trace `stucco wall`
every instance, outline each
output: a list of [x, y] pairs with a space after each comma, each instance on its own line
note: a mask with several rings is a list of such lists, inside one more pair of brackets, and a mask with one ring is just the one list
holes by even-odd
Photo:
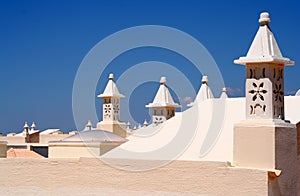
[[126, 124], [127, 123], [121, 122], [113, 122], [107, 121], [109, 122], [104, 121], [100, 121], [102, 122], [97, 123], [97, 128], [101, 130], [105, 130], [111, 132], [112, 132], [124, 138], [127, 137]]
[[58, 141], [70, 136], [69, 134], [40, 134], [39, 142], [43, 144], [48, 144], [49, 141]]
[[51, 143], [50, 141], [49, 145], [48, 156], [50, 158], [70, 158], [89, 157], [93, 157], [102, 155], [114, 148], [120, 145], [121, 144], [115, 143], [106, 143], [108, 144], [92, 143], [72, 142], [55, 142]]
[[[100, 195], [139, 195], [143, 194], [154, 195], [177, 195], [185, 193], [187, 195], [193, 194], [242, 196], [245, 195], [253, 196], [268, 195], [268, 179], [266, 171], [250, 169], [235, 168], [229, 167], [227, 163], [221, 162], [203, 162], [181, 161], [175, 161], [163, 167], [144, 172], [129, 172], [115, 169], [103, 163], [97, 159], [89, 158], [82, 158], [80, 159], [0, 159], [0, 171], [1, 175], [0, 182], [0, 195], [11, 193], [16, 194], [22, 192], [22, 195], [30, 195], [35, 191], [39, 191], [38, 195], [42, 194], [53, 195], [63, 194], [74, 195], [86, 195], [91, 194]], [[119, 161], [117, 162], [122, 165], [131, 166], [131, 161]], [[149, 161], [138, 161], [142, 164], [148, 164]]]
[[25, 143], [25, 137], [23, 136], [2, 136], [4, 137], [0, 137], [0, 141], [7, 141], [9, 145], [10, 144], [18, 144]]
[[234, 158], [233, 164], [241, 167], [264, 168], [271, 171], [280, 170], [281, 172], [280, 177], [269, 181], [269, 196], [274, 195], [279, 195], [292, 196], [297, 195], [297, 183], [298, 177], [297, 172], [298, 168], [297, 161], [297, 132], [294, 124], [286, 123], [279, 121], [271, 122], [267, 120], [248, 120], [236, 125], [234, 129], [234, 147], [233, 152]]
[[94, 157], [94, 153], [97, 156], [101, 155], [100, 154], [100, 144], [91, 145], [88, 147], [83, 143], [74, 143], [68, 142], [70, 143], [50, 143], [48, 149], [48, 154], [49, 158], [70, 158], [89, 157]]

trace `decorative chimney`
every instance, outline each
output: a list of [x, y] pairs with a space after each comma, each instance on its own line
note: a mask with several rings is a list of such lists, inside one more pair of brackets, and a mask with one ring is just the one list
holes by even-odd
[[220, 98], [220, 99], [224, 99], [228, 98], [227, 91], [228, 90], [224, 87], [222, 90], [222, 92]]
[[86, 126], [86, 130], [92, 130], [92, 124], [90, 120], [88, 120], [88, 122]]
[[146, 119], [145, 118], [143, 125], [143, 127], [147, 127], [148, 125], [148, 123]]
[[103, 121], [119, 121], [120, 119], [120, 98], [124, 98], [125, 96], [119, 93], [118, 89], [115, 83], [114, 82], [114, 75], [112, 74], [110, 74], [108, 83], [103, 93], [97, 96], [103, 99]]
[[31, 130], [35, 130], [36, 128], [36, 126], [34, 122], [33, 122], [31, 126]]
[[154, 99], [152, 103], [149, 103], [149, 104], [145, 106], [152, 109], [152, 121], [154, 125], [156, 125], [160, 124], [174, 116], [175, 116], [175, 109], [181, 107], [179, 104], [175, 103], [172, 97], [166, 84], [166, 77], [161, 77], [160, 84], [160, 86]]
[[126, 129], [129, 130], [130, 130], [130, 126], [131, 126], [130, 122], [128, 121], [126, 125]]
[[274, 187], [282, 193], [290, 195], [297, 195], [297, 170], [298, 165], [297, 158], [297, 131], [295, 125], [284, 121], [284, 66], [291, 65], [295, 63], [288, 58], [283, 57], [278, 46], [269, 24], [271, 20], [268, 13], [265, 12], [260, 14], [260, 26], [256, 35], [246, 56], [234, 61], [237, 64], [242, 64], [246, 66], [246, 120], [234, 125], [233, 148], [233, 166], [252, 168], [257, 168], [268, 171], [269, 177], [268, 185], [269, 189], [268, 192], [276, 195]]
[[202, 84], [197, 95], [193, 103], [188, 104], [189, 107], [192, 107], [194, 104], [199, 103], [208, 99], [213, 99], [214, 97], [214, 96], [208, 84], [208, 76], [204, 75], [202, 78]]
[[103, 99], [103, 121], [97, 123], [97, 128], [103, 130], [109, 131], [114, 133], [120, 136], [125, 138], [127, 136], [126, 127], [126, 123], [120, 122], [120, 99], [126, 97], [120, 93], [119, 92], [117, 87], [114, 81], [114, 76], [113, 74], [109, 74], [109, 80], [103, 93], [97, 96]]
[[30, 138], [28, 137], [30, 136], [29, 133], [29, 127], [26, 121], [23, 128], [24, 128], [23, 134], [25, 137], [25, 142], [28, 143], [29, 143]]
[[295, 63], [288, 58], [283, 57], [272, 32], [269, 25], [270, 21], [271, 21], [268, 13], [261, 13], [259, 21], [260, 25], [259, 29], [249, 50], [246, 57], [241, 57], [233, 62], [237, 64], [241, 64], [246, 66], [246, 119], [280, 119], [284, 120], [284, 66], [293, 64]]

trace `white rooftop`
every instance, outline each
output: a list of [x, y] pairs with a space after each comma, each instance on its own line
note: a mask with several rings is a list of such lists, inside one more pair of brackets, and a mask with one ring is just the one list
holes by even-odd
[[[193, 106], [184, 112], [178, 113], [172, 118], [157, 126], [150, 125], [136, 130], [132, 135], [127, 138], [129, 141], [103, 155], [103, 158], [117, 158], [163, 160], [172, 160], [177, 159], [182, 160], [205, 161], [232, 161], [233, 153], [233, 132], [234, 124], [246, 119], [245, 102], [245, 98], [236, 98], [214, 99], [212, 94], [207, 84], [208, 80], [206, 76], [202, 80], [202, 85], [198, 93]], [[252, 44], [246, 57], [242, 57], [234, 62], [240, 64], [266, 62], [274, 62], [289, 65], [295, 63], [289, 59], [282, 56], [273, 34], [270, 29], [269, 25], [270, 19], [268, 13], [262, 13], [259, 20], [261, 24]], [[300, 105], [300, 96], [287, 96], [284, 98], [285, 112], [285, 118], [295, 125], [300, 121], [300, 112], [299, 107], [294, 107]], [[162, 97], [155, 97], [159, 102], [163, 102]], [[163, 87], [165, 82], [161, 82], [160, 91]], [[223, 97], [225, 97], [225, 89], [223, 89]], [[157, 96], [161, 94], [157, 93]]]
[[[31, 134], [36, 133], [41, 131], [39, 130], [28, 130], [28, 133]], [[15, 136], [24, 136], [22, 135], [26, 132], [23, 131], [23, 132], [13, 135]]]
[[[30, 129], [29, 128], [28, 124], [27, 123], [26, 121], [23, 128], [25, 129], [23, 131], [17, 134], [11, 133], [10, 134], [14, 136], [24, 136], [25, 133], [26, 135], [25, 130], [28, 129], [28, 133], [31, 134], [38, 132], [40, 132], [40, 130]], [[34, 126], [35, 129], [35, 125], [33, 122], [32, 127]]]
[[[172, 118], [157, 126], [150, 125], [137, 130], [132, 135], [127, 138], [129, 141], [103, 155], [103, 158], [121, 158], [165, 160], [169, 158], [176, 158], [182, 160], [193, 160], [198, 161], [202, 160], [209, 161], [232, 161], [233, 151], [233, 125], [245, 119], [245, 98], [228, 98], [223, 100], [219, 99], [211, 99], [198, 103], [189, 109], [182, 112], [178, 113]], [[300, 120], [300, 110], [294, 105], [300, 105], [300, 96], [285, 96], [285, 110], [286, 118], [296, 125]], [[224, 104], [225, 110], [223, 122], [216, 121], [213, 117], [213, 113], [219, 103]], [[220, 131], [214, 137], [214, 142], [209, 146], [208, 142], [214, 131], [210, 128], [220, 123]], [[180, 153], [178, 153], [178, 157], [168, 157], [169, 153], [171, 156], [173, 151], [176, 151], [177, 145], [179, 149], [183, 143], [187, 143], [186, 147], [182, 149]], [[168, 145], [177, 140], [179, 140], [172, 148], [168, 149]], [[188, 134], [190, 138], [190, 142], [184, 139]], [[198, 123], [195, 125], [195, 121]]]
[[98, 97], [116, 97], [121, 98], [126, 97], [120, 93], [119, 92], [117, 87], [114, 81], [114, 75], [112, 74], [109, 75], [109, 80], [103, 93], [98, 95]]
[[[91, 130], [84, 130], [74, 135], [72, 135], [63, 139], [62, 141], [65, 142], [100, 142], [104, 143], [111, 142], [122, 143], [127, 141], [126, 139], [121, 137], [118, 135], [111, 132], [106, 131], [102, 130], [95, 129]], [[60, 140], [59, 142], [61, 142]]]
[[43, 131], [39, 134], [41, 135], [56, 134], [62, 133], [63, 132], [59, 129], [47, 129]]
[[161, 77], [160, 84], [160, 86], [152, 103], [149, 103], [149, 104], [145, 106], [150, 108], [155, 107], [166, 107], [166, 106], [178, 108], [181, 107], [179, 104], [175, 103], [172, 97], [166, 84], [166, 77]]
[[285, 65], [292, 65], [295, 63], [288, 58], [283, 57], [275, 38], [270, 28], [269, 24], [271, 20], [269, 16], [269, 13], [265, 12], [261, 13], [259, 21], [261, 25], [260, 26], [247, 54], [246, 57], [241, 57], [237, 60], [234, 61], [234, 63], [239, 64], [253, 63], [260, 62], [276, 62], [281, 63]]

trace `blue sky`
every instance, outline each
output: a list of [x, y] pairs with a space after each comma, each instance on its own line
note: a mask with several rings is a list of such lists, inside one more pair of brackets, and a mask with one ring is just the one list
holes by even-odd
[[[60, 128], [65, 131], [76, 129], [72, 113], [72, 94], [73, 82], [80, 63], [93, 46], [106, 37], [122, 29], [139, 25], [161, 25], [173, 27], [190, 34], [205, 46], [214, 58], [220, 69], [226, 86], [231, 89], [230, 96], [242, 96], [244, 89], [244, 67], [233, 64], [233, 60], [246, 53], [257, 30], [259, 13], [263, 11], [271, 12], [271, 27], [284, 56], [288, 57], [297, 62], [295, 66], [286, 68], [285, 76], [285, 94], [292, 94], [300, 88], [300, 68], [297, 64], [300, 60], [300, 24], [299, 2], [295, 1], [267, 1], [258, 0], [246, 1], [242, 0], [238, 1], [173, 1], [169, 0], [135, 1], [116, 0], [108, 1], [30, 1], [7, 1], [0, 1], [0, 74], [1, 80], [0, 89], [1, 93], [0, 112], [0, 132], [4, 133], [12, 131], [17, 132], [22, 130], [23, 123], [35, 121], [39, 129], [54, 128]], [[125, 63], [127, 67], [143, 58], [150, 60], [168, 59], [169, 63], [181, 62], [181, 66], [188, 66], [188, 62], [178, 60], [170, 51], [153, 50], [149, 48], [129, 52], [115, 59], [100, 78], [96, 94], [101, 92], [106, 84], [107, 74], [114, 71], [117, 78], [125, 68], [121, 69], [113, 64]], [[137, 88], [130, 104], [130, 110], [136, 109], [132, 114], [137, 122], [149, 117], [149, 113], [144, 117], [146, 110], [142, 105], [152, 100], [157, 87], [157, 83], [150, 83], [141, 88]], [[191, 77], [193, 88], [199, 90], [201, 77], [191, 69], [184, 69], [185, 74]], [[101, 119], [101, 101], [95, 98], [95, 103], [98, 108], [98, 115]]]

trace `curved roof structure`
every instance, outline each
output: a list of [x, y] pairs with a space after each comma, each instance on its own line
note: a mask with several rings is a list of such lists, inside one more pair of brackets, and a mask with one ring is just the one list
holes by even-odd
[[296, 92], [295, 96], [300, 96], [300, 89]]
[[86, 130], [82, 131], [77, 134], [70, 136], [62, 140], [64, 142], [93, 142], [108, 143], [112, 142], [117, 143], [122, 143], [127, 141], [126, 139], [119, 136], [111, 132], [108, 132], [108, 131], [93, 129], [95, 130]]
[[[178, 158], [180, 160], [185, 160], [220, 161], [232, 161], [233, 151], [233, 130], [234, 124], [245, 120], [245, 98], [226, 98], [223, 103], [221, 99], [212, 99], [197, 103], [192, 107], [182, 112], [178, 113], [172, 118], [166, 121], [162, 124], [158, 126], [150, 126], [140, 128], [130, 136], [128, 137], [128, 141], [120, 146], [103, 155], [104, 158], [112, 158], [145, 159], [165, 160], [169, 152], [165, 153], [162, 153], [158, 150], [164, 149], [167, 145], [171, 145], [178, 138], [181, 142], [175, 144], [182, 144], [182, 136], [191, 135], [190, 143], [183, 149]], [[300, 96], [285, 96], [285, 100], [286, 118], [296, 125], [300, 120], [300, 110], [295, 105], [300, 105]], [[210, 127], [215, 127], [218, 123], [222, 125], [214, 143], [212, 143], [211, 147], [207, 153], [202, 154], [200, 150], [207, 146], [212, 129]], [[219, 103], [217, 102], [225, 104], [224, 122], [218, 122], [214, 121], [213, 111]], [[177, 146], [176, 145], [169, 149], [171, 153], [176, 150]], [[198, 121], [196, 129], [190, 126], [194, 124], [195, 120]], [[157, 153], [155, 154], [155, 149]]]

